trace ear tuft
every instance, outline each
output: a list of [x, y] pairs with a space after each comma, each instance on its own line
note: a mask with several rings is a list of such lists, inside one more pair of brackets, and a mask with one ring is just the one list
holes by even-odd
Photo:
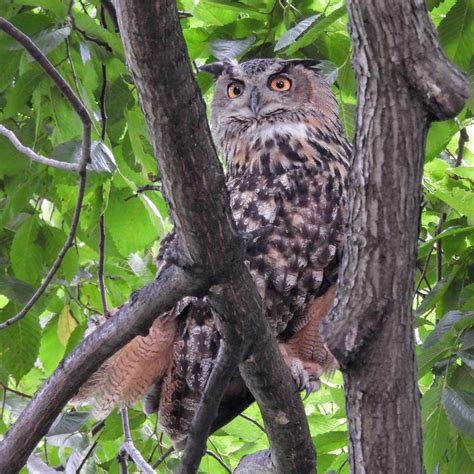
[[204, 65], [199, 67], [199, 70], [213, 75], [216, 80], [224, 71], [226, 66], [226, 64], [222, 62], [216, 62], [214, 63], [206, 64]]

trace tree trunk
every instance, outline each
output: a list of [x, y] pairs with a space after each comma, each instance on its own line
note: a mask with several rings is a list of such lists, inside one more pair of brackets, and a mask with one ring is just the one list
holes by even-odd
[[463, 76], [445, 57], [440, 49], [422, 0], [377, 0], [373, 1], [349, 0], [347, 4], [353, 45], [353, 60], [358, 82], [357, 126], [354, 147], [354, 159], [350, 175], [350, 230], [339, 282], [335, 308], [324, 325], [323, 333], [344, 371], [347, 415], [349, 422], [351, 471], [355, 473], [422, 473], [422, 441], [415, 355], [412, 303], [421, 195], [420, 187], [423, 167], [425, 138], [431, 120], [448, 118], [460, 111], [467, 96], [467, 85]]

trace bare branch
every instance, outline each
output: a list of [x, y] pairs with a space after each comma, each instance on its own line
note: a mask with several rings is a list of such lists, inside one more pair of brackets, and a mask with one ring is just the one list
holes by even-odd
[[106, 314], [108, 310], [106, 295], [106, 291], [104, 271], [105, 255], [105, 242], [106, 238], [105, 227], [105, 216], [106, 215], [102, 214], [99, 219], [99, 251], [98, 274], [98, 280], [103, 312], [103, 314]]
[[144, 288], [132, 294], [130, 300], [119, 308], [113, 318], [100, 327], [76, 347], [60, 364], [53, 374], [42, 386], [0, 443], [0, 472], [7, 473], [19, 471], [39, 441], [46, 433], [64, 406], [77, 392], [79, 388], [100, 366], [103, 362], [137, 335], [147, 334], [149, 328], [157, 316], [168, 310], [180, 299], [186, 296], [201, 296], [207, 287], [206, 283], [176, 267], [171, 266], [161, 271], [156, 280]]
[[121, 452], [118, 456], [123, 456], [123, 454], [127, 453], [139, 469], [146, 474], [155, 474], [154, 470], [145, 460], [141, 454], [135, 446], [134, 446], [129, 425], [128, 412], [127, 408], [122, 408], [121, 410], [122, 426], [124, 434], [124, 442], [121, 447]]
[[228, 473], [232, 474], [232, 471], [219, 456], [212, 451], [210, 450], [206, 450], [206, 454], [210, 456], [216, 460]]
[[174, 447], [171, 447], [167, 449], [153, 465], [152, 467], [155, 469], [159, 467], [160, 464], [164, 462], [167, 457], [174, 451]]
[[333, 309], [322, 325], [321, 332], [343, 370], [350, 438], [349, 456], [352, 471], [356, 473], [368, 472], [376, 465], [379, 472], [401, 472], [422, 473], [422, 436], [420, 424], [419, 391], [417, 386], [412, 305], [420, 207], [420, 187], [423, 169], [426, 133], [431, 121], [452, 117], [462, 109], [469, 90], [465, 75], [443, 55], [423, 0], [366, 1], [362, 0], [347, 0], [347, 7], [353, 44], [353, 62], [358, 84], [354, 154], [349, 175], [349, 231], [337, 285], [338, 289]]
[[[224, 342], [235, 350], [234, 359], [228, 362], [229, 369], [241, 362], [239, 368], [248, 387], [261, 407], [272, 449], [273, 463], [282, 472], [313, 472], [315, 463], [315, 455], [302, 402], [263, 314], [261, 300], [254, 283], [244, 263], [245, 246], [236, 231], [225, 186], [224, 175], [216, 154], [205, 115], [205, 107], [189, 61], [174, 0], [155, 1], [151, 0], [119, 0], [116, 4], [118, 20], [129, 67], [134, 79], [150, 130], [150, 135], [162, 180], [164, 194], [170, 205], [170, 213], [181, 247], [182, 256], [198, 274], [206, 274], [213, 286], [208, 298], [216, 318], [216, 324]], [[201, 418], [208, 424], [212, 417], [212, 409], [202, 408], [208, 413]], [[277, 393], [269, 393], [268, 387], [279, 387]], [[206, 426], [201, 428], [204, 436], [210, 429]], [[217, 397], [206, 390], [204, 397]]]
[[20, 43], [45, 71], [48, 76], [53, 80], [67, 100], [68, 100], [81, 119], [84, 125], [88, 125], [90, 127], [92, 123], [86, 108], [68, 84], [48, 59], [29, 37], [24, 34], [4, 18], [0, 17], [0, 29], [4, 31], [13, 38]]
[[33, 150], [31, 148], [27, 147], [20, 142], [13, 131], [0, 124], [0, 134], [6, 137], [13, 145], [18, 151], [26, 156], [32, 160], [41, 164], [68, 171], [72, 171], [77, 172], [79, 168], [78, 164], [72, 163], [62, 162], [52, 159], [43, 156], [38, 154]]
[[234, 347], [228, 347], [226, 343], [222, 342], [219, 350], [219, 354], [214, 368], [207, 383], [205, 392], [200, 403], [199, 408], [193, 419], [192, 424], [188, 432], [185, 450], [176, 474], [189, 474], [197, 472], [201, 458], [206, 453], [206, 444], [223, 395], [228, 384], [234, 373], [239, 361], [239, 351]]
[[35, 292], [20, 312], [0, 325], [0, 330], [4, 329], [25, 317], [28, 312], [43, 294], [60, 266], [64, 257], [71, 246], [73, 242], [78, 224], [82, 206], [86, 182], [86, 171], [87, 165], [90, 161], [91, 149], [91, 128], [92, 122], [86, 109], [80, 100], [75, 94], [72, 89], [37, 46], [28, 37], [6, 20], [0, 17], [0, 28], [20, 43], [40, 65], [46, 73], [55, 83], [80, 117], [83, 124], [83, 133], [81, 153], [81, 159], [77, 168], [80, 178], [79, 189], [73, 216], [69, 233], [65, 242], [39, 288]]

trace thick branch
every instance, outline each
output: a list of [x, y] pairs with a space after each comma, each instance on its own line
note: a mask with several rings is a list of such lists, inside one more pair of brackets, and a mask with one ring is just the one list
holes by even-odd
[[[401, 262], [411, 262], [416, 252], [417, 227], [421, 176], [424, 157], [424, 141], [430, 121], [452, 117], [461, 110], [469, 92], [467, 81], [458, 68], [448, 61], [439, 46], [434, 28], [427, 15], [425, 4], [422, 0], [375, 1], [370, 3], [357, 0], [347, 2], [354, 47], [354, 66], [358, 80], [357, 131], [354, 146], [354, 162], [351, 170], [350, 229], [338, 287], [345, 291], [338, 291], [335, 308], [322, 329], [331, 347], [343, 366], [357, 355], [357, 351], [379, 326], [388, 311], [397, 301], [393, 292], [385, 292], [397, 280], [412, 282], [412, 272], [398, 271]], [[404, 228], [392, 228], [400, 216], [404, 216]], [[370, 286], [370, 274], [379, 281]], [[366, 278], [359, 278], [360, 274], [369, 276], [369, 290]], [[393, 250], [400, 245], [401, 254]]]
[[75, 395], [79, 388], [99, 367], [107, 359], [135, 336], [147, 334], [149, 328], [156, 317], [172, 307], [181, 298], [188, 295], [200, 295], [207, 289], [203, 282], [186, 274], [175, 267], [170, 267], [159, 274], [158, 278], [148, 286], [133, 294], [130, 300], [120, 308], [115, 316], [87, 338], [64, 359], [54, 373], [35, 395], [33, 399], [25, 409], [17, 421], [6, 434], [4, 439], [0, 442], [0, 473], [11, 474], [18, 472], [39, 441], [47, 432], [49, 428], [66, 403]]
[[400, 472], [422, 473], [422, 443], [415, 357], [412, 305], [421, 194], [420, 190], [426, 133], [431, 120], [451, 117], [461, 110], [468, 91], [465, 77], [442, 54], [422, 0], [373, 0], [348, 0], [347, 5], [353, 42], [353, 62], [358, 81], [357, 121], [353, 163], [350, 171], [349, 232], [339, 278], [335, 306], [322, 328], [322, 333], [344, 371], [347, 415], [349, 420], [351, 473]]
[[[240, 361], [251, 354], [251, 347], [265, 347], [265, 352], [256, 352], [249, 361], [253, 368], [246, 371], [243, 364], [244, 378], [257, 400], [261, 401], [275, 465], [282, 472], [310, 472], [314, 470], [315, 457], [303, 407], [262, 313], [260, 297], [243, 262], [244, 246], [236, 233], [222, 172], [211, 140], [202, 99], [196, 83], [193, 78], [179, 24], [174, 1], [118, 1], [118, 15], [128, 60], [144, 108], [170, 209], [185, 260], [192, 263], [186, 272], [172, 266], [160, 274], [157, 281], [132, 296], [113, 319], [97, 330], [74, 350], [39, 391], [0, 444], [0, 473], [16, 472], [45, 433], [61, 409], [93, 372], [111, 355], [138, 334], [145, 334], [156, 316], [168, 309], [179, 299], [188, 295], [203, 296], [212, 283], [221, 299], [211, 293], [209, 300], [220, 315], [220, 329], [227, 344], [238, 333], [238, 341], [244, 341], [236, 351], [236, 361]], [[269, 409], [265, 406], [268, 387], [274, 392], [279, 388]]]
[[[162, 178], [163, 188], [181, 246], [181, 252], [198, 273], [207, 272], [215, 286], [208, 299], [215, 312], [220, 333], [228, 347], [234, 347], [235, 355], [234, 366], [251, 355], [252, 370], [248, 369], [246, 363], [240, 366], [247, 385], [259, 402], [267, 425], [274, 463], [281, 472], [311, 472], [314, 468], [314, 453], [303, 407], [262, 313], [260, 299], [252, 280], [243, 262], [244, 245], [237, 236], [224, 183], [224, 176], [216, 155], [205, 116], [205, 107], [191, 69], [182, 35], [174, 0], [156, 2], [152, 0], [119, 0], [116, 5], [120, 29], [124, 41], [127, 58], [150, 129], [150, 133]], [[279, 386], [278, 394], [270, 397], [264, 393], [269, 386], [274, 393]], [[202, 416], [209, 425], [213, 416]], [[264, 344], [265, 354], [256, 350]], [[275, 409], [281, 416], [274, 419]], [[199, 427], [205, 435], [207, 427]], [[202, 454], [202, 442], [197, 450]], [[196, 466], [195, 456], [190, 466]], [[266, 405], [271, 397], [273, 405]], [[242, 342], [239, 347], [234, 341]]]

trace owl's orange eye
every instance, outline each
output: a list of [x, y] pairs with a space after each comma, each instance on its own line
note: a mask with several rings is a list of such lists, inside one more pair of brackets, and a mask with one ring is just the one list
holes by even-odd
[[232, 99], [239, 97], [243, 92], [244, 88], [244, 86], [241, 82], [237, 81], [234, 81], [228, 85], [227, 92], [228, 97]]
[[291, 81], [286, 77], [282, 75], [277, 75], [270, 78], [268, 85], [269, 84], [270, 89], [275, 91], [282, 92], [288, 91], [291, 87]]

